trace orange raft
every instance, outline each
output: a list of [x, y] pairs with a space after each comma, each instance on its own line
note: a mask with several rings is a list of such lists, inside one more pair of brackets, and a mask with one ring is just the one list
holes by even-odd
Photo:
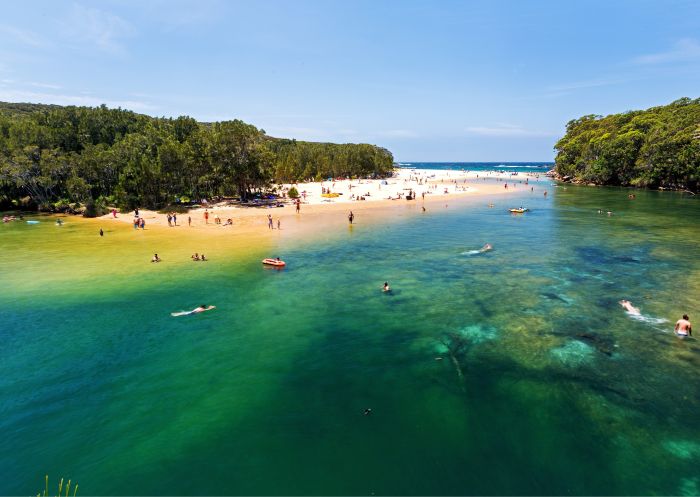
[[266, 265], [277, 267], [283, 267], [287, 264], [285, 262], [278, 259], [267, 258], [262, 260], [262, 263]]

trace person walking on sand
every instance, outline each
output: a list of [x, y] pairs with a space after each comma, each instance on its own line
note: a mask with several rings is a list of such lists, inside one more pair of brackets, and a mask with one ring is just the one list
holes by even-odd
[[105, 236], [104, 235], [103, 229], [101, 227], [99, 232], [101, 237]]
[[209, 213], [207, 209], [206, 208], [204, 214], [205, 224], [208, 224]]
[[281, 228], [281, 219], [278, 218], [277, 223], [277, 229], [280, 230]]
[[173, 225], [176, 226], [177, 226], [177, 216], [175, 212], [173, 212], [172, 215]]
[[675, 325], [674, 332], [680, 339], [692, 336], [692, 327], [687, 314], [684, 314], [681, 319], [678, 320]]
[[348, 216], [349, 223], [352, 225], [353, 224], [354, 216], [353, 212], [351, 210]]
[[268, 228], [270, 229], [274, 229], [273, 224], [273, 220], [271, 215], [269, 213], [268, 215]]

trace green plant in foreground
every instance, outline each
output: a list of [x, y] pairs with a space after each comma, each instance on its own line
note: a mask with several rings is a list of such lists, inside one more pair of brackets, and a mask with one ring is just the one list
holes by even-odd
[[[58, 492], [55, 497], [69, 497], [69, 495], [71, 484], [71, 480], [69, 479], [65, 487], [65, 493], [63, 493], [64, 489], [63, 487], [64, 479], [65, 478], [61, 478], [58, 487]], [[37, 494], [37, 497], [49, 497], [48, 488], [48, 474], [45, 477], [45, 488], [43, 494], [41, 492]], [[74, 490], [73, 497], [76, 497], [78, 488], [78, 484], [75, 484]]]

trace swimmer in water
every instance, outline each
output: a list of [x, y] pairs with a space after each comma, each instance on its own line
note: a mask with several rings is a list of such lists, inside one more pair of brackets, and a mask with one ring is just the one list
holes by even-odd
[[692, 337], [692, 327], [687, 314], [684, 314], [681, 319], [679, 319], [675, 325], [674, 332], [678, 337], [682, 339], [688, 337]]
[[159, 254], [155, 253], [151, 261], [152, 263], [156, 263], [161, 262], [161, 260], [158, 255]]
[[493, 247], [491, 244], [487, 243], [478, 251], [482, 253], [488, 251], [489, 251], [493, 249]]
[[626, 300], [622, 300], [618, 302], [629, 314], [634, 315], [640, 315], [640, 310], [632, 305], [630, 301]]
[[171, 313], [171, 315], [175, 317], [188, 315], [200, 313], [210, 310], [215, 309], [215, 306], [208, 306], [204, 304], [190, 311], [184, 311]]
[[372, 413], [372, 409], [371, 408], [367, 408], [365, 409], [363, 414], [366, 416], [370, 415]]
[[386, 293], [386, 292], [390, 292], [391, 290], [390, 286], [389, 286], [388, 282], [385, 282], [383, 286], [382, 291]]
[[194, 313], [200, 313], [206, 311], [211, 310], [215, 308], [215, 306], [208, 306], [204, 304], [203, 304], [189, 312]]

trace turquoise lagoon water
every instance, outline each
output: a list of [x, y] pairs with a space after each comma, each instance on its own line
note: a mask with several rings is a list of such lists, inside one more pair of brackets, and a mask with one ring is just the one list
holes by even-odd
[[[82, 495], [369, 494], [453, 495], [458, 494], [696, 494], [700, 485], [699, 342], [677, 340], [669, 330], [682, 312], [698, 317], [700, 202], [676, 193], [640, 192], [632, 202], [624, 190], [548, 186], [549, 198], [527, 191], [488, 199], [451, 201], [448, 208], [431, 206], [426, 213], [396, 211], [380, 220], [364, 220], [302, 240], [270, 239], [274, 251], [289, 262], [285, 271], [263, 270], [258, 261], [272, 251], [267, 247], [219, 253], [206, 265], [142, 262], [153, 250], [125, 241], [94, 253], [94, 225], [70, 222], [59, 230], [50, 223], [0, 225], [2, 287], [0, 291], [0, 493], [29, 495], [42, 489], [44, 474], [77, 480]], [[217, 305], [215, 312], [173, 319], [169, 313], [202, 303]], [[625, 297], [642, 309], [642, 319], [631, 319], [616, 303]], [[506, 207], [523, 202], [533, 210], [525, 215], [508, 215]], [[469, 255], [487, 242], [494, 244], [491, 253]], [[386, 279], [395, 288], [388, 296], [378, 290]], [[597, 214], [598, 207], [615, 212], [612, 217]]]

